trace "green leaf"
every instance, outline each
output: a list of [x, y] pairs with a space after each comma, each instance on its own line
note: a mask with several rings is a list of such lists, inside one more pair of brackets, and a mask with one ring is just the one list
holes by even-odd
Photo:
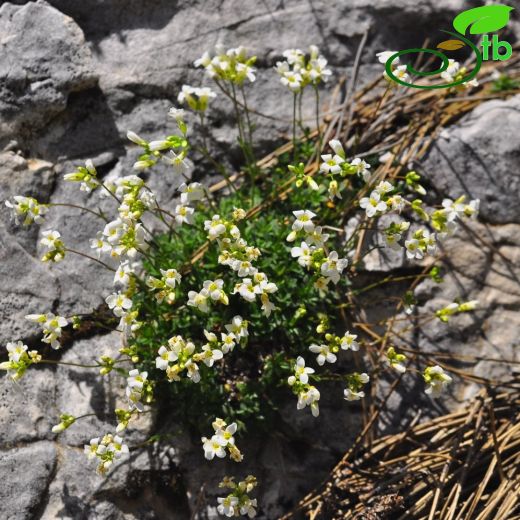
[[484, 6], [475, 8], [464, 11], [455, 17], [453, 24], [455, 30], [464, 35], [470, 26], [470, 34], [482, 34], [497, 31], [506, 26], [509, 20], [510, 12], [514, 9], [509, 6], [498, 4]]
[[457, 50], [465, 46], [465, 43], [460, 40], [456, 39], [452, 39], [450, 40], [446, 40], [438, 44], [437, 47], [438, 48], [445, 50]]

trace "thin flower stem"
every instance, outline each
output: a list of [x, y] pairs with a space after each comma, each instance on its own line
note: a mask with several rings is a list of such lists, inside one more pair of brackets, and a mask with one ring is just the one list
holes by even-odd
[[[240, 89], [242, 96], [244, 109], [248, 128], [249, 143], [251, 151], [251, 155], [252, 153], [253, 154], [253, 128], [250, 117], [250, 111], [249, 111], [246, 99], [245, 91], [243, 85], [240, 85]], [[254, 163], [254, 156], [252, 155]]]
[[296, 121], [297, 99], [297, 93], [294, 93], [293, 96], [293, 129], [292, 127], [293, 133], [292, 131], [293, 137], [293, 160], [296, 165], [297, 156], [296, 135]]
[[112, 197], [119, 203], [117, 204], [121, 204], [121, 200], [103, 183], [101, 183], [101, 185], [110, 195]]
[[316, 126], [318, 142], [317, 153], [317, 160], [319, 164], [319, 159], [321, 154], [322, 144], [322, 137], [320, 127], [320, 103], [319, 90], [317, 85], [314, 85], [316, 106], [315, 104], [316, 112]]
[[237, 188], [231, 179], [226, 170], [224, 166], [216, 161], [210, 154], [207, 148], [201, 148], [197, 150], [199, 151], [217, 168], [226, 181], [229, 187], [237, 194], [240, 194]]
[[69, 248], [65, 248], [65, 251], [68, 252], [84, 257], [98, 263], [102, 265], [109, 270], [113, 272], [117, 271], [104, 262], [89, 255]]
[[44, 363], [48, 364], [61, 365], [72, 366], [84, 368], [99, 368], [103, 365], [98, 364], [94, 365], [89, 365], [77, 363], [59, 361], [55, 360], [42, 360], [38, 362], [40, 363]]
[[95, 413], [87, 413], [89, 414], [80, 415], [82, 416], [75, 417], [75, 421], [77, 421], [84, 418], [98, 415]]
[[49, 203], [48, 206], [50, 207], [54, 206], [65, 207], [70, 207], [76, 209], [83, 210], [81, 211], [86, 211], [100, 218], [106, 222], [108, 222], [108, 220], [105, 216], [100, 213], [90, 209], [89, 208], [77, 205], [68, 203]]

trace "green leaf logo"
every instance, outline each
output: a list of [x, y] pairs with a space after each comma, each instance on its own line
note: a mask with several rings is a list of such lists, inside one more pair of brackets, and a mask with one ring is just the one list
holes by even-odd
[[500, 4], [493, 4], [467, 10], [457, 15], [453, 22], [455, 30], [464, 35], [470, 26], [469, 34], [482, 34], [497, 31], [506, 26], [509, 20], [510, 13], [513, 9], [512, 7]]

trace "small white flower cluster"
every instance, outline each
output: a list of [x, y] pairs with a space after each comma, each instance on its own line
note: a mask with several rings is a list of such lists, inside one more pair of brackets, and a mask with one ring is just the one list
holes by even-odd
[[128, 399], [129, 407], [130, 411], [135, 410], [141, 413], [144, 409], [143, 401], [148, 402], [151, 400], [152, 393], [151, 388], [151, 384], [148, 380], [148, 373], [145, 371], [141, 372], [137, 369], [133, 369], [129, 371], [127, 379], [127, 386], [125, 392]]
[[203, 283], [203, 287], [199, 292], [193, 291], [189, 291], [188, 296], [189, 299], [187, 303], [188, 306], [196, 307], [200, 311], [205, 313], [209, 312], [209, 302], [219, 302], [225, 305], [228, 305], [229, 299], [223, 288], [224, 286], [224, 281], [220, 278], [215, 280], [207, 280]]
[[364, 209], [368, 218], [379, 216], [391, 210], [399, 212], [403, 209], [405, 202], [401, 195], [395, 193], [395, 188], [389, 181], [382, 181], [372, 191], [368, 197], [364, 197], [360, 199], [359, 206]]
[[[467, 73], [467, 69], [461, 65], [458, 61], [452, 59], [448, 59], [448, 66], [446, 70], [440, 74], [441, 78], [445, 80], [449, 83], [459, 81], [464, 78]], [[472, 80], [464, 82], [454, 87], [457, 90], [465, 90], [474, 87], [478, 86], [479, 84], [476, 78], [473, 78]]]
[[84, 451], [89, 459], [97, 459], [99, 463], [97, 469], [98, 472], [103, 475], [107, 472], [114, 462], [123, 456], [128, 455], [129, 451], [128, 446], [123, 443], [123, 439], [117, 435], [107, 434], [100, 438], [93, 438], [88, 445], [84, 445]]
[[42, 224], [44, 220], [44, 216], [48, 210], [47, 206], [38, 202], [35, 198], [16, 195], [13, 197], [13, 201], [7, 200], [5, 201], [5, 205], [11, 210], [13, 218], [18, 225], [20, 222], [20, 217], [23, 217], [22, 225], [27, 226], [33, 223]]
[[369, 382], [369, 376], [365, 373], [360, 374], [356, 372], [357, 373], [350, 374], [346, 376], [347, 387], [344, 391], [344, 399], [348, 401], [353, 401], [362, 399], [365, 395], [364, 391], [361, 390], [362, 387]]
[[237, 447], [235, 441], [234, 435], [237, 429], [237, 424], [235, 423], [227, 424], [224, 420], [217, 418], [212, 424], [215, 433], [210, 438], [202, 437], [203, 448], [205, 457], [208, 460], [213, 460], [215, 456], [218, 458], [224, 458], [228, 451], [230, 458], [236, 462], [241, 462], [243, 459], [243, 455]]
[[209, 52], [205, 52], [201, 58], [197, 59], [194, 63], [195, 67], [204, 67], [208, 76], [216, 80], [228, 81], [238, 85], [242, 85], [246, 79], [250, 82], [254, 82], [256, 69], [253, 66], [256, 60], [256, 56], [248, 57], [246, 48], [242, 46], [226, 50], [222, 45], [215, 46], [215, 53], [212, 57]]
[[216, 97], [216, 93], [208, 87], [194, 87], [187, 85], [183, 85], [177, 99], [179, 103], [183, 104], [186, 103], [193, 110], [199, 112], [205, 112], [207, 109], [210, 101]]
[[188, 204], [202, 200], [204, 198], [205, 194], [203, 186], [197, 182], [187, 184], [183, 182], [179, 188], [181, 194], [180, 199], [181, 203], [176, 206], [175, 211], [175, 220], [178, 225], [186, 224], [190, 225], [193, 224], [194, 209]]
[[[435, 254], [437, 246], [437, 241], [441, 240], [454, 233], [457, 228], [457, 220], [465, 218], [475, 218], [478, 213], [479, 203], [478, 199], [473, 200], [468, 204], [464, 203], [466, 197], [463, 196], [454, 201], [450, 199], [444, 199], [442, 204], [443, 208], [433, 211], [429, 216], [421, 207], [422, 202], [417, 199], [411, 203], [412, 210], [414, 211], [425, 220], [430, 221], [432, 226], [436, 233], [432, 233], [425, 228], [421, 228], [413, 232], [410, 238], [405, 241], [406, 254], [409, 259], [422, 259], [427, 254]], [[391, 247], [398, 248], [399, 246], [397, 242], [401, 237], [400, 232], [408, 229], [410, 223], [400, 223], [400, 229], [394, 233], [390, 228], [386, 230], [387, 244], [390, 236]]]
[[49, 230], [42, 232], [42, 238], [39, 242], [49, 250], [42, 256], [41, 261], [44, 262], [52, 262], [57, 263], [64, 259], [66, 251], [65, 246], [61, 239], [61, 235], [58, 231]]
[[69, 428], [71, 425], [75, 423], [76, 419], [76, 417], [66, 413], [64, 413], [59, 416], [60, 421], [58, 424], [54, 425], [51, 429], [52, 433], [58, 433], [58, 434]]
[[93, 164], [92, 160], [88, 159], [85, 163], [85, 167], [78, 167], [76, 172], [70, 173], [64, 175], [64, 180], [70, 182], [80, 182], [80, 190], [89, 193], [100, 186], [100, 183], [97, 179], [97, 173], [96, 169]]
[[395, 369], [397, 372], [402, 373], [406, 372], [406, 366], [403, 364], [406, 360], [406, 356], [402, 354], [397, 353], [394, 347], [389, 347], [387, 351], [385, 360], [391, 368]]
[[292, 242], [299, 237], [303, 238], [301, 245], [291, 248], [291, 256], [298, 259], [298, 263], [302, 266], [315, 272], [318, 276], [314, 285], [321, 291], [325, 291], [329, 283], [338, 284], [342, 273], [349, 263], [345, 258], [339, 258], [337, 251], [332, 251], [326, 254], [324, 250], [324, 246], [330, 235], [323, 233], [321, 226], [316, 226], [312, 220], [317, 215], [309, 210], [298, 210], [292, 212], [296, 218], [292, 225], [292, 230], [287, 237], [287, 241]]
[[37, 323], [41, 326], [43, 334], [44, 335], [42, 341], [50, 345], [54, 349], [59, 349], [61, 345], [60, 346], [59, 340], [62, 334], [62, 328], [68, 325], [68, 320], [63, 317], [54, 315], [53, 313], [48, 313], [46, 314], [36, 314], [26, 315], [25, 319], [33, 323]]
[[477, 308], [479, 304], [478, 300], [471, 300], [471, 301], [460, 303], [454, 302], [449, 304], [445, 307], [436, 311], [435, 314], [440, 320], [444, 322], [448, 322], [450, 317], [456, 314], [467, 312], [471, 312]]
[[423, 373], [424, 380], [427, 385], [425, 392], [433, 397], [439, 397], [446, 388], [452, 381], [452, 377], [445, 373], [443, 368], [437, 365], [431, 367], [426, 367]]
[[[134, 143], [143, 148], [143, 152], [133, 166], [135, 170], [142, 171], [154, 166], [160, 160], [173, 167], [176, 172], [180, 174], [184, 173], [188, 167], [186, 160], [189, 144], [187, 138], [187, 126], [184, 121], [185, 113], [183, 109], [179, 109], [172, 107], [169, 111], [169, 116], [176, 120], [177, 125], [182, 135], [169, 135], [162, 139], [149, 142], [144, 139], [132, 131], [127, 131], [127, 138]], [[192, 87], [188, 87], [178, 95], [183, 98], [182, 99], [197, 106], [202, 107], [205, 103], [206, 107], [209, 99], [215, 97], [215, 94], [209, 90], [197, 89], [190, 94]], [[170, 152], [167, 156], [162, 152]], [[200, 94], [200, 98], [196, 95]]]
[[340, 349], [344, 350], [359, 351], [359, 345], [357, 341], [357, 335], [351, 334], [348, 330], [343, 337], [340, 337], [329, 333], [325, 334], [325, 338], [326, 342], [319, 345], [313, 343], [308, 349], [313, 353], [317, 354], [317, 360], [318, 365], [323, 366], [326, 362], [331, 363], [335, 363], [337, 359], [336, 355]]
[[[407, 72], [407, 65], [398, 65], [400, 61], [399, 57], [398, 57], [392, 61], [392, 71], [395, 77], [406, 83], [410, 83], [411, 78]], [[386, 65], [387, 61], [397, 52], [395, 51], [384, 51], [376, 54], [376, 55], [380, 63]], [[389, 77], [386, 71], [383, 73], [385, 79], [390, 86], [398, 85], [393, 79]]]
[[306, 406], [310, 406], [312, 415], [316, 418], [319, 414], [319, 406], [318, 402], [320, 398], [320, 393], [318, 389], [309, 383], [309, 376], [315, 372], [313, 368], [305, 366], [305, 359], [299, 355], [294, 366], [294, 375], [289, 376], [288, 381], [289, 386], [291, 386], [293, 393], [298, 396], [297, 407], [298, 410], [305, 408]]
[[256, 486], [257, 482], [255, 477], [248, 475], [244, 481], [240, 481], [237, 485], [232, 477], [225, 477], [219, 485], [220, 488], [227, 488], [232, 491], [225, 497], [218, 497], [218, 503], [217, 510], [219, 514], [229, 517], [247, 516], [253, 519], [256, 515], [257, 500], [249, 498], [249, 495]]
[[[266, 274], [258, 270], [253, 264], [261, 255], [260, 250], [253, 246], [248, 245], [247, 241], [242, 237], [239, 229], [235, 223], [245, 218], [245, 211], [239, 208], [234, 210], [232, 221], [224, 220], [218, 215], [214, 215], [211, 220], [205, 221], [204, 225], [208, 233], [209, 240], [217, 240], [219, 251], [218, 263], [224, 265], [235, 271], [242, 280], [235, 284], [233, 294], [239, 294], [242, 298], [251, 303], [259, 296], [262, 304], [261, 308], [265, 315], [269, 316], [276, 306], [269, 300], [269, 295], [275, 293], [278, 289], [275, 283], [270, 282]], [[211, 288], [205, 286], [201, 292], [193, 294], [193, 300], [197, 299], [200, 303], [198, 307], [203, 309], [206, 307], [208, 298], [227, 304], [227, 297], [222, 288], [221, 279], [212, 283], [216, 292], [212, 293]]]
[[299, 49], [289, 49], [283, 52], [284, 61], [276, 63], [276, 70], [280, 76], [281, 83], [295, 93], [299, 93], [308, 85], [312, 85], [316, 87], [321, 81], [326, 82], [332, 73], [327, 67], [327, 60], [321, 55], [317, 46], [313, 45], [309, 47], [309, 56]]
[[160, 304], [165, 301], [169, 304], [174, 304], [176, 297], [175, 288], [181, 281], [181, 276], [176, 269], [168, 269], [166, 270], [160, 269], [161, 278], [157, 278], [152, 276], [149, 276], [146, 281], [146, 285], [155, 292], [155, 297]]
[[321, 155], [322, 162], [320, 165], [320, 172], [328, 176], [329, 180], [329, 186], [328, 188], [330, 200], [337, 198], [342, 199], [341, 191], [345, 188], [346, 184], [345, 177], [355, 175], [359, 176], [367, 184], [370, 180], [370, 171], [371, 166], [366, 162], [359, 158], [355, 158], [350, 161], [346, 161], [346, 154], [342, 145], [338, 140], [334, 139], [328, 143], [334, 154], [325, 154]]
[[204, 331], [207, 343], [203, 345], [200, 351], [196, 352], [196, 347], [193, 342], [184, 340], [181, 336], [176, 336], [169, 339], [167, 346], [163, 345], [159, 348], [156, 360], [156, 367], [161, 370], [165, 370], [169, 381], [179, 381], [181, 372], [186, 371], [187, 377], [196, 383], [200, 381], [200, 373], [198, 363], [202, 363], [211, 368], [215, 361], [222, 359], [224, 355], [232, 351], [236, 344], [247, 338], [248, 334], [248, 322], [238, 315], [233, 318], [231, 323], [225, 325], [226, 333], [222, 332], [220, 341], [215, 333]]
[[11, 373], [11, 378], [16, 381], [22, 377], [29, 366], [33, 364], [41, 361], [42, 357], [36, 350], [28, 351], [28, 347], [21, 340], [16, 342], [11, 342], [7, 343], [6, 347], [8, 355], [8, 361], [2, 362], [0, 364], [0, 370], [6, 370]]

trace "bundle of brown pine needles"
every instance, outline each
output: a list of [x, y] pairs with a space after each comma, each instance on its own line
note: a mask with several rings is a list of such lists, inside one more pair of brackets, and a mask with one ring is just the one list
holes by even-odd
[[326, 483], [318, 490], [304, 499], [288, 518], [373, 520], [390, 518], [401, 519], [406, 518], [456, 520], [472, 518], [478, 520], [520, 519], [520, 392], [496, 395], [485, 389], [464, 409], [412, 427], [405, 431], [377, 439], [370, 448], [356, 458], [351, 458], [351, 450], [334, 469]]

